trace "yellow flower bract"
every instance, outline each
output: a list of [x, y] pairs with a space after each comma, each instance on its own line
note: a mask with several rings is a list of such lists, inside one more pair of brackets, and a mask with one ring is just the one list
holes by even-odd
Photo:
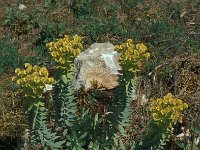
[[58, 39], [54, 42], [47, 43], [46, 46], [48, 48], [51, 55], [53, 59], [57, 64], [57, 68], [67, 69], [69, 66], [72, 61], [73, 63], [74, 58], [83, 50], [83, 46], [81, 42], [82, 40], [82, 38], [77, 35], [75, 35], [72, 37], [65, 35], [64, 38]]
[[30, 65], [32, 64], [26, 63], [24, 64], [25, 68], [26, 69], [21, 69], [19, 68], [15, 69], [15, 76], [12, 77], [12, 81], [16, 82], [17, 84], [22, 86], [23, 87], [25, 92], [25, 96], [30, 96], [34, 98], [38, 97], [42, 97], [44, 86], [45, 88], [45, 84], [53, 84], [54, 82], [54, 78], [50, 77], [48, 77], [49, 75], [48, 71], [46, 67], [40, 67], [36, 65], [34, 66]]
[[119, 60], [122, 65], [124, 64], [124, 65], [128, 64], [127, 66], [129, 67], [128, 71], [133, 72], [139, 71], [138, 69], [142, 66], [143, 62], [149, 58], [150, 57], [150, 53], [146, 52], [147, 51], [147, 47], [142, 43], [134, 44], [133, 40], [132, 39], [128, 39], [127, 42], [120, 44], [122, 45], [116, 45], [114, 49], [120, 53], [121, 53]]
[[154, 120], [157, 124], [169, 122], [170, 126], [173, 122], [178, 121], [181, 123], [182, 123], [182, 116], [181, 112], [187, 108], [188, 108], [188, 105], [181, 100], [173, 97], [174, 96], [170, 93], [167, 94], [167, 95], [162, 98], [154, 99], [150, 99], [150, 110], [152, 114], [152, 116]]

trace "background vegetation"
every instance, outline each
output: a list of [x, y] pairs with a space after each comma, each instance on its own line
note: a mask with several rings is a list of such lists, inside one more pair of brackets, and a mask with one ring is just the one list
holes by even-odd
[[[179, 134], [181, 125], [190, 130], [192, 136], [185, 139], [179, 146], [172, 137], [164, 149], [183, 149], [187, 144], [188, 139], [199, 136], [200, 112], [200, 33], [200, 1], [198, 0], [113, 0], [16, 0], [9, 0], [5, 1], [0, 1], [0, 142], [1, 140], [0, 149], [13, 149], [18, 146], [21, 142], [24, 129], [27, 127], [21, 107], [21, 100], [22, 92], [10, 82], [14, 72], [14, 68], [19, 67], [25, 62], [46, 66], [53, 72], [53, 68], [49, 58], [49, 54], [45, 44], [61, 37], [65, 34], [73, 35], [77, 34], [83, 37], [85, 49], [95, 42], [104, 42], [109, 41], [114, 44], [122, 43], [129, 38], [133, 39], [136, 43], [141, 42], [146, 44], [151, 57], [142, 70], [138, 74], [140, 77], [137, 85], [138, 101], [134, 101], [132, 105], [133, 112], [132, 117], [132, 126], [136, 131], [131, 137], [136, 140], [140, 138], [146, 126], [149, 115], [146, 111], [146, 105], [142, 105], [144, 101], [143, 95], [146, 95], [146, 99], [162, 97], [170, 92], [179, 98], [188, 103], [189, 107], [184, 119], [183, 124], [178, 124], [175, 132]], [[27, 8], [23, 10], [18, 9], [20, 4], [24, 4]]]

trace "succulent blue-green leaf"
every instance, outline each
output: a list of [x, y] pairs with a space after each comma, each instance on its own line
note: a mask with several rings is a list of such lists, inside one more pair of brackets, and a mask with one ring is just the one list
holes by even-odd
[[124, 145], [122, 141], [120, 141], [120, 147], [122, 150], [126, 150], [126, 146]]
[[41, 142], [41, 143], [44, 148], [45, 143], [44, 139], [43, 134], [39, 129], [38, 131]]
[[66, 142], [66, 146], [70, 146], [71, 144], [71, 142]]
[[88, 133], [87, 132], [83, 134], [79, 137], [79, 140], [82, 140], [86, 137]]
[[62, 75], [61, 78], [64, 83], [67, 84], [68, 80], [67, 76], [66, 75]]
[[118, 145], [118, 141], [114, 136], [113, 138], [114, 142], [116, 146]]
[[125, 131], [122, 125], [119, 124], [118, 127], [120, 132], [123, 136], [127, 136], [125, 134]]
[[34, 103], [32, 104], [38, 108], [41, 106], [44, 106], [44, 103], [40, 101]]
[[94, 126], [96, 126], [98, 121], [98, 112], [95, 116], [94, 121]]
[[191, 130], [200, 136], [200, 128], [198, 127], [192, 127]]

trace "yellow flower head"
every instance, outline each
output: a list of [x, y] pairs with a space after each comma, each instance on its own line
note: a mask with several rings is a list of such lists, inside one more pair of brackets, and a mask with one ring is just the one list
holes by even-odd
[[27, 68], [31, 66], [29, 63], [25, 63], [24, 66]]
[[46, 67], [42, 67], [38, 66], [37, 65], [33, 66], [28, 63], [24, 63], [25, 69], [22, 69], [22, 70], [18, 68], [15, 70], [15, 76], [12, 77], [12, 81], [16, 82], [19, 86], [20, 84], [24, 90], [25, 94], [25, 96], [30, 96], [35, 98], [38, 97], [42, 97], [43, 93], [43, 90], [45, 86], [45, 84], [52, 84], [56, 81], [54, 81], [54, 78], [50, 77], [49, 79], [48, 75], [49, 75], [48, 71]]
[[75, 35], [73, 37], [66, 35], [65, 34], [64, 38], [58, 39], [54, 42], [47, 43], [46, 46], [49, 50], [49, 52], [53, 59], [57, 64], [57, 68], [61, 68], [66, 70], [67, 69], [69, 68], [70, 63], [72, 63], [76, 56], [83, 50], [83, 46], [81, 42], [82, 40], [81, 36]]
[[139, 68], [143, 65], [144, 61], [146, 61], [150, 56], [150, 54], [145, 51], [147, 51], [147, 47], [142, 43], [135, 44], [132, 39], [128, 39], [127, 42], [120, 44], [122, 45], [116, 45], [114, 49], [120, 53], [121, 53], [119, 60], [122, 66], [126, 67], [128, 71], [133, 72], [139, 71]]
[[188, 105], [181, 100], [176, 98], [170, 93], [169, 93], [162, 98], [154, 99], [150, 99], [149, 105], [152, 116], [155, 122], [158, 124], [165, 122], [165, 123], [169, 123], [169, 125], [170, 125], [176, 121], [182, 122], [182, 116], [181, 112], [186, 109], [187, 109]]
[[16, 68], [15, 71], [15, 73], [19, 73], [21, 71], [20, 68]]

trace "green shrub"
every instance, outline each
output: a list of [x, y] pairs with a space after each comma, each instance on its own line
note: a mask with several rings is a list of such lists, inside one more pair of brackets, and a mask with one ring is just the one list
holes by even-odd
[[70, 8], [74, 13], [77, 18], [83, 18], [88, 15], [90, 15], [92, 8], [91, 9], [92, 5], [91, 4], [93, 0], [74, 0], [70, 7]]

